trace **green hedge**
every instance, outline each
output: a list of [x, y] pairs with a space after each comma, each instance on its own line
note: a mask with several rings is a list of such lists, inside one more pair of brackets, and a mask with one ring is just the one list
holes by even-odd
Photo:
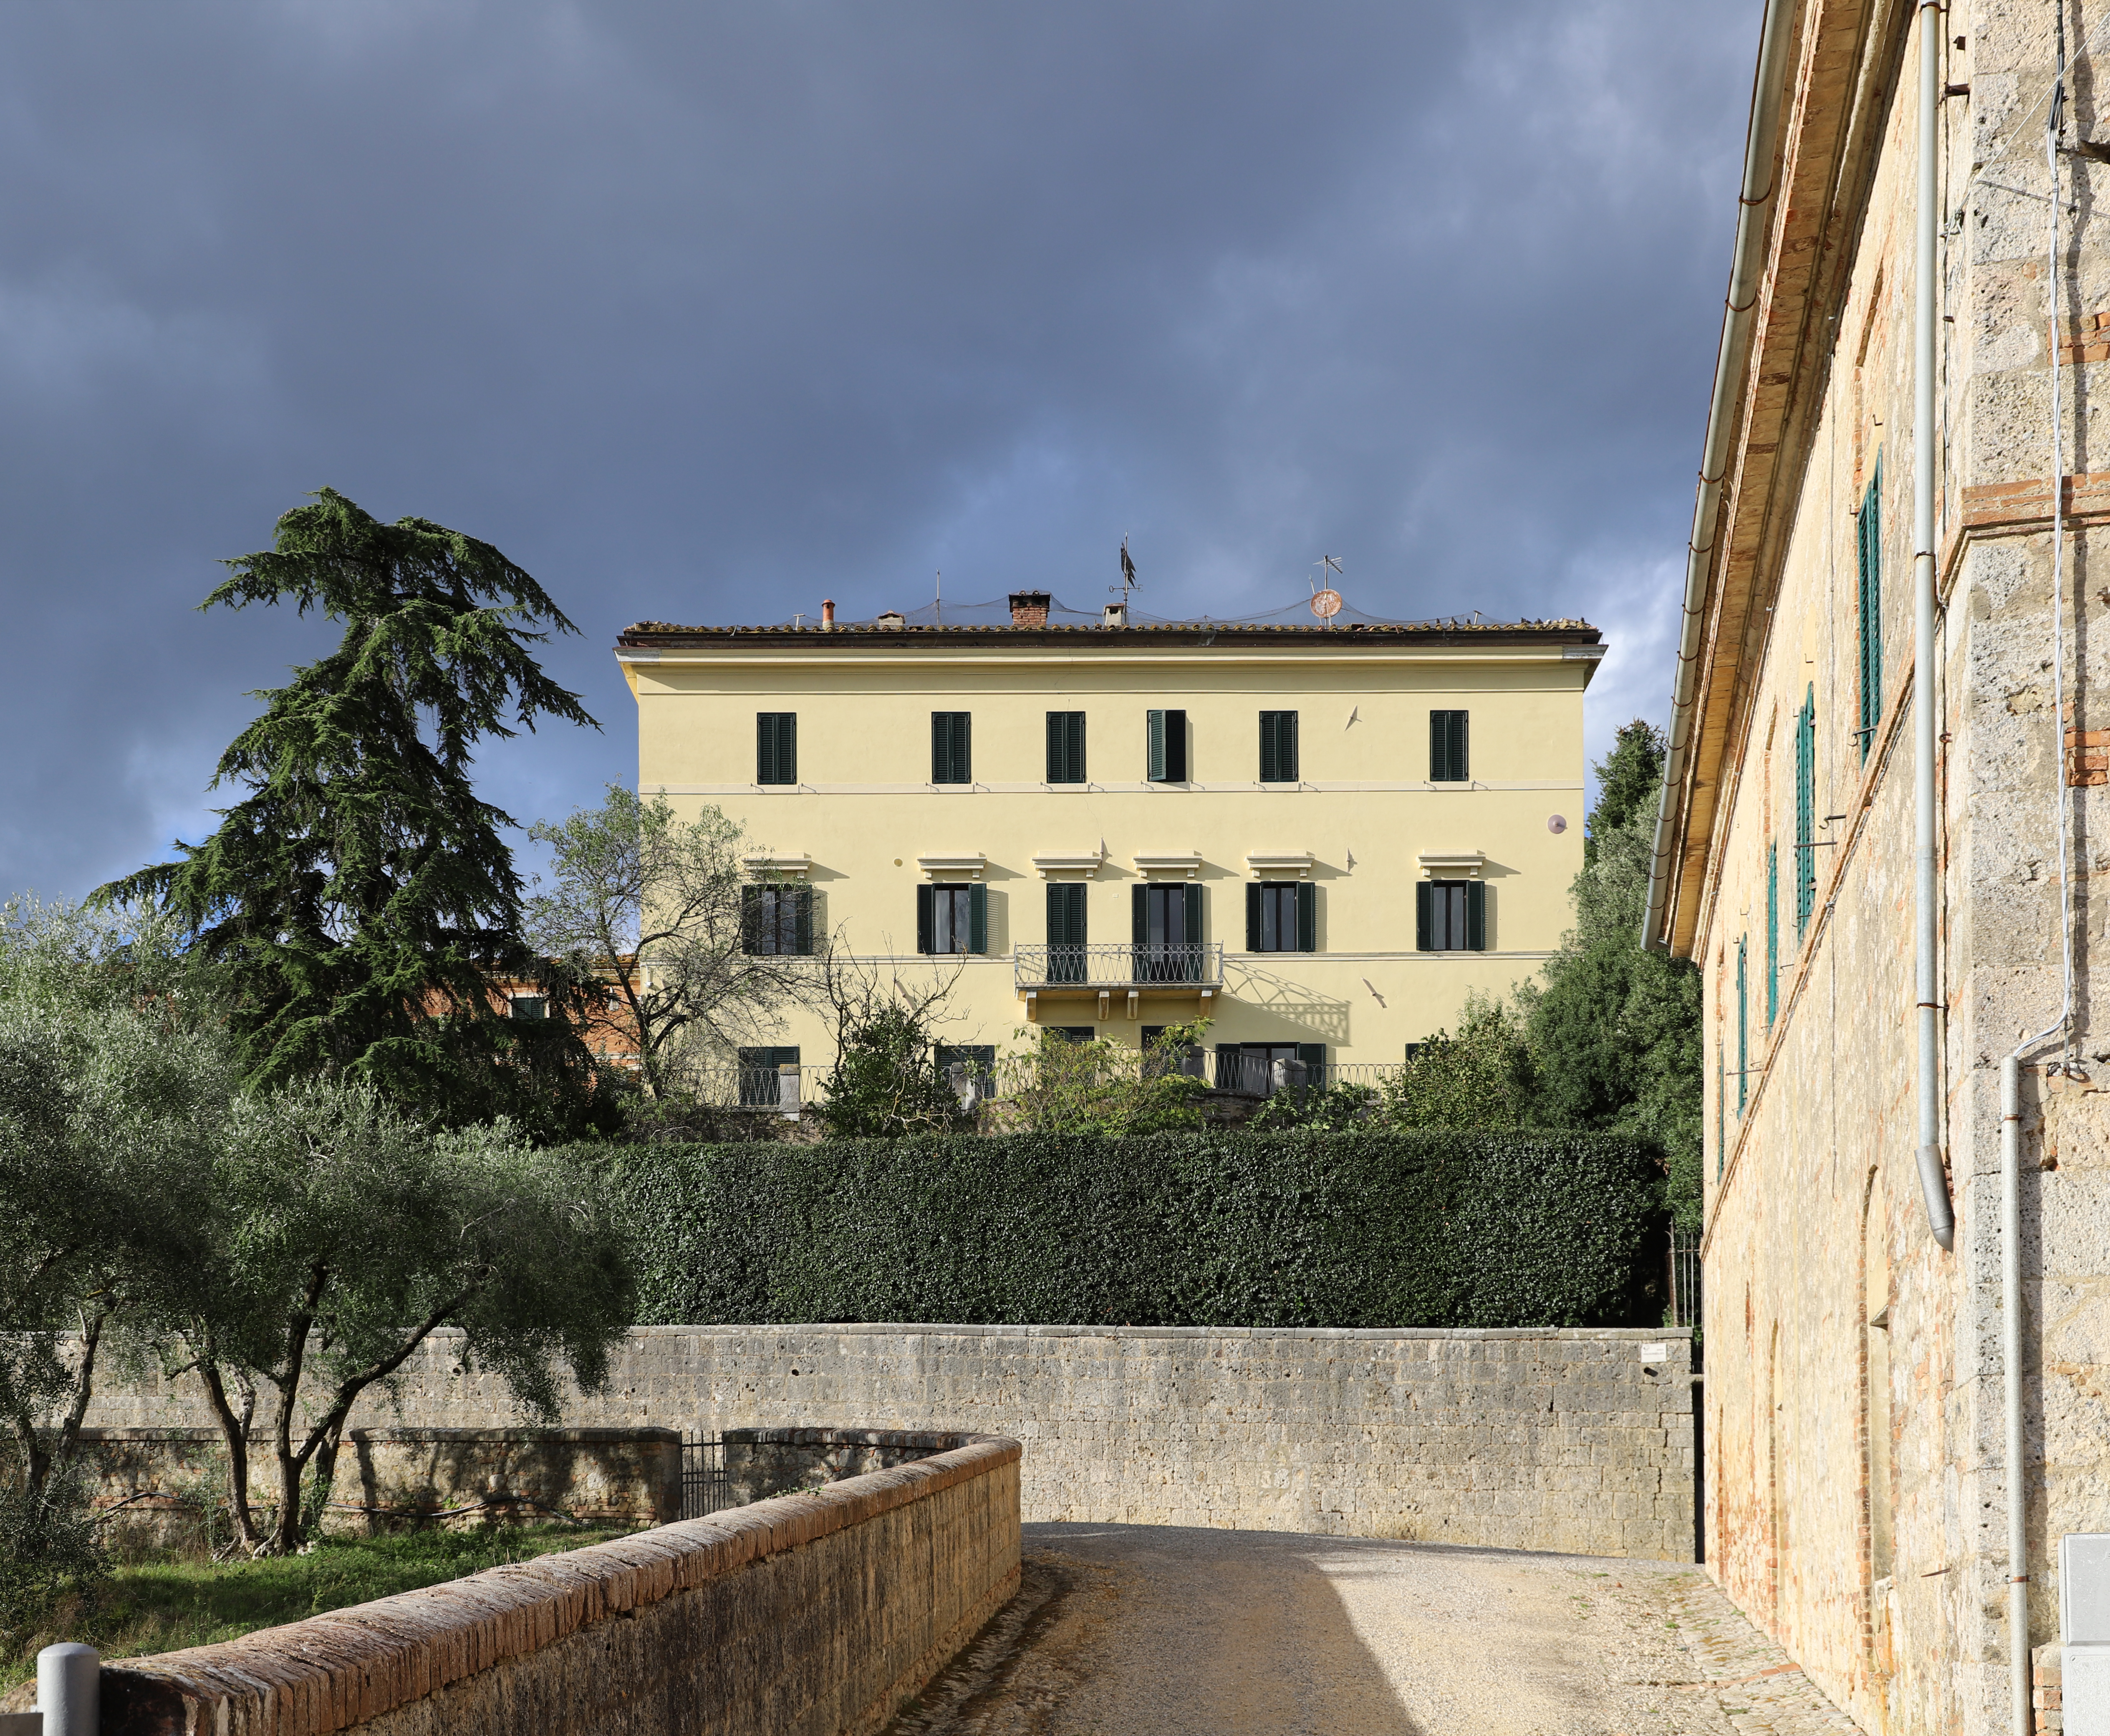
[[1605, 1135], [1421, 1131], [1172, 1134], [1127, 1139], [1036, 1135], [636, 1147], [613, 1161], [640, 1276], [640, 1321], [663, 1324], [873, 1321], [1337, 1326], [1655, 1325], [1662, 1320], [1663, 1217], [1658, 1154], [1644, 1141]]

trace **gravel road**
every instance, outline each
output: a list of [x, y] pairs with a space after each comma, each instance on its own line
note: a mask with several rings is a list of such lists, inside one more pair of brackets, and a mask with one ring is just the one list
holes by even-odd
[[1334, 1538], [1163, 1527], [1047, 1524], [1027, 1525], [1022, 1593], [893, 1727], [890, 1736], [1812, 1736], [1856, 1731], [1772, 1644], [1756, 1634], [1696, 1566]]

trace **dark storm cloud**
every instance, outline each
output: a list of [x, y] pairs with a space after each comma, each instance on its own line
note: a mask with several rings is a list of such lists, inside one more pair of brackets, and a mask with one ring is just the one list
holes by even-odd
[[486, 756], [491, 795], [522, 815], [562, 811], [635, 769], [633, 717], [606, 646], [631, 619], [780, 619], [833, 595], [851, 615], [927, 601], [935, 568], [962, 602], [1031, 582], [1096, 607], [1129, 534], [1155, 612], [1243, 613], [1293, 601], [1321, 552], [1346, 557], [1349, 599], [1371, 614], [1589, 614], [1616, 640], [1592, 699], [1593, 739], [1668, 692], [1667, 629], [1713, 356], [1757, 20], [1754, 0], [1483, 7], [1133, 4], [1048, 7], [302, 5], [12, 9], [0, 25], [0, 569], [9, 615], [0, 884], [71, 894], [201, 831], [215, 755], [322, 629], [272, 611], [197, 616], [218, 558], [265, 545], [275, 514], [326, 482], [384, 516], [421, 513], [493, 540], [540, 577], [583, 630], [549, 659], [608, 727], [532, 738]]

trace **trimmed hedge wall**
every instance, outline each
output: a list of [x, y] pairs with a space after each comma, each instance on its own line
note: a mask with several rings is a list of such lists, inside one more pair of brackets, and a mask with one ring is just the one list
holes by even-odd
[[641, 1323], [750, 1324], [873, 1321], [1378, 1327], [1655, 1325], [1663, 1320], [1664, 1222], [1658, 1154], [1645, 1142], [1607, 1135], [1420, 1131], [1171, 1134], [1126, 1139], [1037, 1135], [638, 1147], [616, 1160], [614, 1180], [638, 1268]]

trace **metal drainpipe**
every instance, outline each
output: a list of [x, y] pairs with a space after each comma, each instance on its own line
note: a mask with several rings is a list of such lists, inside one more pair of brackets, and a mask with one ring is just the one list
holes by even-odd
[[1945, 1252], [1954, 1245], [1954, 1212], [1941, 1157], [1940, 1045], [1936, 785], [1937, 730], [1936, 596], [1936, 446], [1935, 395], [1938, 206], [1937, 187], [1942, 12], [1936, 0], [1923, 0], [1919, 10], [1920, 61], [1913, 451], [1914, 528], [1914, 652], [1913, 689], [1915, 878], [1915, 992], [1918, 1025], [1918, 1166], [1930, 1231]]
[[2022, 1364], [2019, 1172], [2020, 1057], [2013, 1053], [2003, 1059], [2000, 1074], [2001, 1113], [2002, 1353], [2004, 1364], [2004, 1429], [2008, 1560], [2008, 1610], [2012, 1736], [2032, 1736], [2034, 1720], [2027, 1603], [2026, 1494], [2022, 1472], [2024, 1460]]
[[1642, 944], [1651, 950], [1664, 950], [1669, 942], [1659, 932], [1668, 897], [1672, 803], [1687, 760], [1696, 696], [1694, 691], [1706, 582], [1714, 547], [1715, 526], [1767, 232], [1768, 210], [1775, 200], [1774, 161], [1786, 46], [1794, 0], [1767, 0], [1748, 126], [1744, 174], [1732, 267], [1691, 537], [1668, 750], [1655, 836]]

